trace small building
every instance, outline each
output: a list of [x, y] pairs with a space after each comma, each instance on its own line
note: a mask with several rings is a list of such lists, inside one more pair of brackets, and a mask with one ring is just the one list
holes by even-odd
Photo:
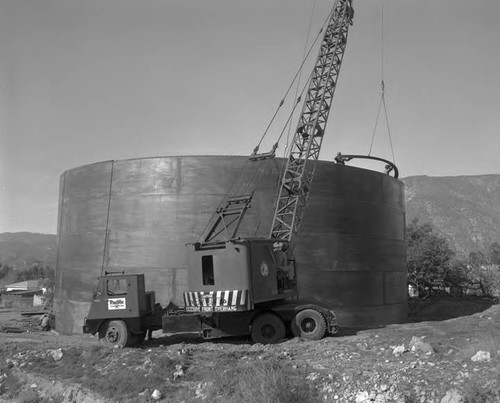
[[3, 287], [0, 302], [0, 306], [7, 308], [30, 308], [34, 306], [41, 306], [43, 303], [43, 298], [44, 290], [41, 286], [41, 282], [38, 280], [28, 280], [22, 282], [14, 283]]
[[31, 291], [40, 290], [41, 288], [41, 284], [40, 280], [29, 280], [25, 281], [19, 282], [4, 286], [6, 292], [21, 291]]

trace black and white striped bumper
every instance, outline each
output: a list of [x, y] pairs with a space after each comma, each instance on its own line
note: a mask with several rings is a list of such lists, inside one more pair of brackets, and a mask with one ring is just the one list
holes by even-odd
[[244, 311], [249, 309], [248, 290], [224, 290], [226, 291], [192, 292], [184, 292], [184, 301], [187, 312], [229, 312]]

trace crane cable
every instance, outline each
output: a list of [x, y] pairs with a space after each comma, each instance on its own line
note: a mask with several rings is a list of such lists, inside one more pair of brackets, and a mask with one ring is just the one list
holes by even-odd
[[[299, 67], [290, 84], [281, 100], [265, 130], [253, 152], [256, 154], [262, 142], [266, 136], [276, 117], [279, 111], [284, 104], [287, 97], [295, 82], [300, 76], [305, 63], [316, 44], [329, 20], [331, 15], [335, 11], [332, 9], [319, 31], [309, 49], [303, 58]], [[280, 140], [285, 130], [283, 130], [277, 141], [275, 145], [276, 147]], [[294, 108], [295, 110], [296, 105], [300, 102], [301, 98], [300, 96], [296, 100]], [[285, 124], [285, 128], [289, 123], [291, 116]]]
[[373, 148], [374, 141], [379, 119], [382, 105], [384, 109], [384, 113], [389, 140], [391, 149], [392, 158], [394, 163], [396, 163], [392, 140], [387, 110], [385, 95], [384, 65], [384, 61], [385, 57], [384, 52], [385, 45], [384, 28], [384, 0], [381, 0], [381, 62], [381, 94], [379, 102], [377, 115], [374, 128], [372, 133], [372, 137], [369, 151], [367, 156], [370, 156]]
[[[309, 43], [313, 18], [316, 6], [317, 0], [314, 0], [311, 10], [307, 31], [306, 42], [305, 40], [301, 63], [294, 77], [280, 103], [254, 151], [256, 153], [260, 145], [277, 115], [293, 85], [296, 80], [297, 82], [294, 98], [296, 101], [288, 118], [276, 142], [275, 146], [276, 148], [284, 133], [287, 126], [288, 128], [287, 138], [284, 152], [286, 156], [286, 150], [288, 147], [293, 115], [297, 106], [300, 102], [306, 87], [304, 86], [299, 94], [299, 90], [303, 67], [313, 48], [315, 43], [316, 43], [329, 19], [326, 20], [309, 49], [307, 47]], [[273, 158], [275, 169], [280, 173], [278, 181], [281, 181], [281, 171], [276, 160]], [[253, 179], [251, 174], [247, 176], [246, 180], [250, 180]], [[330, 17], [331, 13], [327, 16]]]
[[[253, 194], [256, 189], [251, 189], [257, 181], [253, 180], [265, 174], [266, 169], [253, 169], [250, 166], [256, 163], [262, 164], [269, 163], [269, 161], [265, 161], [254, 162], [247, 160], [239, 170], [235, 178], [226, 192], [218, 206], [217, 210], [222, 207], [231, 195]], [[303, 67], [315, 45], [321, 35], [335, 8], [332, 9], [307, 52], [305, 52], [309, 39], [313, 16], [316, 0], [313, 5], [308, 29], [307, 38], [304, 49], [304, 54], [301, 63], [295, 75], [280, 102], [257, 145], [254, 149], [254, 154], [256, 154], [263, 140], [268, 132], [278, 113], [284, 103], [296, 80], [300, 78]], [[306, 89], [310, 76], [298, 97], [297, 94], [300, 83], [298, 82], [295, 96], [296, 100], [292, 110], [273, 148], [276, 149], [280, 140], [283, 135], [293, 116], [294, 111], [301, 100], [302, 95]], [[217, 214], [218, 213], [214, 213], [201, 232], [198, 237], [197, 242], [199, 242]], [[281, 171], [275, 158], [271, 160], [280, 177], [281, 177]], [[256, 226], [255, 234], [258, 232], [260, 225], [259, 221]]]

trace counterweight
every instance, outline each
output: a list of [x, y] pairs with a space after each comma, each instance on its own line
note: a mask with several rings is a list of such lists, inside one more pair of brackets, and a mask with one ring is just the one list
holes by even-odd
[[298, 230], [303, 216], [315, 170], [315, 163], [318, 159], [324, 133], [334, 94], [347, 41], [348, 30], [352, 22], [353, 15], [352, 0], [337, 0], [335, 4], [323, 38], [315, 66], [311, 75], [305, 99], [289, 153], [278, 197], [270, 234], [270, 238], [292, 240], [293, 236]]

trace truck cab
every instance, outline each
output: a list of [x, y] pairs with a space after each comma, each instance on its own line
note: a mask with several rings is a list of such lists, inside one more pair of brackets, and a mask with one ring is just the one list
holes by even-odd
[[161, 328], [161, 314], [155, 301], [155, 291], [145, 291], [145, 279], [143, 274], [106, 273], [98, 279], [98, 284], [92, 298], [92, 303], [88, 315], [85, 319], [83, 332], [94, 334], [99, 333], [99, 337], [104, 343], [129, 345], [135, 341], [144, 339], [147, 329], [156, 330]]

